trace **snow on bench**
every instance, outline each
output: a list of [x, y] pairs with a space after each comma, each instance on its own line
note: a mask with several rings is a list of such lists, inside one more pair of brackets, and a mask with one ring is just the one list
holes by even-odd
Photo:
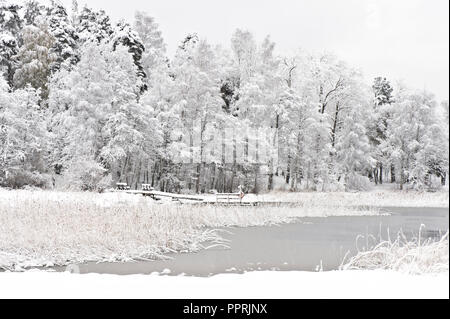
[[142, 190], [145, 191], [152, 191], [156, 190], [151, 186], [153, 185], [147, 184], [142, 184]]
[[116, 184], [117, 190], [119, 190], [126, 191], [132, 189], [125, 183], [118, 183]]

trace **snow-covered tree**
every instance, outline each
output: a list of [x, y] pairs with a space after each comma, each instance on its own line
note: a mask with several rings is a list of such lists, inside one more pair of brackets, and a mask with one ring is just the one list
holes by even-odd
[[146, 91], [147, 87], [145, 80], [147, 76], [144, 70], [142, 63], [142, 59], [145, 48], [143, 43], [137, 32], [133, 30], [129, 24], [121, 20], [117, 25], [114, 31], [113, 39], [114, 49], [119, 45], [127, 47], [130, 54], [131, 54], [135, 64], [137, 68], [137, 73], [138, 77], [142, 80], [141, 92]]
[[[302, 187], [323, 190], [334, 188], [344, 181], [349, 172], [351, 164], [344, 150], [349, 143], [353, 143], [352, 147], [361, 147], [355, 150], [354, 155], [363, 153], [367, 151], [364, 136], [360, 136], [362, 127], [352, 125], [351, 119], [357, 115], [359, 119], [364, 120], [367, 105], [370, 105], [367, 90], [364, 85], [361, 74], [334, 56], [329, 54], [310, 55], [301, 51], [297, 56], [283, 59], [279, 66], [282, 76], [282, 81], [288, 89], [289, 95], [294, 97], [296, 108], [281, 107], [278, 112], [291, 121], [281, 121], [280, 141], [284, 142], [284, 148], [281, 154], [285, 169], [286, 182], [291, 184], [291, 189], [298, 189], [297, 183], [303, 183]], [[308, 119], [306, 127], [298, 118], [298, 109]], [[351, 140], [347, 138], [356, 133], [352, 130], [356, 130], [360, 140]], [[356, 165], [358, 174], [366, 173], [360, 170], [361, 165]], [[370, 163], [370, 156], [363, 162]], [[294, 134], [294, 138], [290, 137], [286, 133]]]
[[24, 20], [26, 25], [35, 25], [36, 21], [36, 19], [40, 16], [42, 16], [46, 15], [47, 8], [46, 7], [35, 0], [29, 0], [25, 2], [24, 7]]
[[168, 58], [162, 34], [154, 19], [145, 13], [138, 11], [132, 24], [122, 21], [113, 26], [107, 13], [85, 7], [79, 10], [77, 0], [73, 0], [71, 12], [57, 0], [43, 2], [28, 0], [16, 5], [11, 1], [0, 0], [0, 166], [0, 186], [48, 185], [47, 173], [61, 176], [74, 188], [84, 190], [102, 190], [117, 181], [126, 182], [134, 188], [145, 182], [165, 191], [199, 193], [208, 191], [233, 192], [242, 184], [246, 191], [260, 192], [278, 187], [295, 191], [305, 189], [322, 191], [369, 189], [371, 181], [382, 183], [388, 178], [402, 187], [431, 188], [448, 181], [448, 101], [439, 107], [430, 93], [410, 91], [397, 84], [394, 88], [386, 78], [378, 77], [371, 86], [366, 84], [362, 74], [331, 53], [311, 53], [301, 50], [290, 56], [280, 56], [269, 36], [258, 42], [251, 32], [239, 29], [234, 32], [229, 47], [212, 46], [195, 34], [186, 35], [172, 60]]
[[401, 189], [407, 184], [415, 188], [422, 188], [430, 186], [430, 176], [434, 175], [439, 177], [445, 182], [445, 177], [448, 172], [448, 154], [446, 154], [448, 147], [442, 125], [439, 125], [437, 113], [437, 104], [434, 99], [433, 95], [427, 92], [415, 92], [402, 91], [396, 98], [395, 106], [392, 111], [392, 117], [389, 121], [387, 131], [387, 140], [381, 145], [390, 156], [390, 157], [400, 175], [399, 182]]
[[52, 123], [56, 136], [55, 145], [61, 145], [55, 149], [54, 166], [69, 166], [81, 158], [102, 164], [115, 180], [131, 178], [129, 174], [134, 174], [136, 162], [153, 154], [155, 145], [158, 139], [157, 126], [152, 121], [153, 116], [151, 111], [148, 107], [138, 103], [138, 97], [142, 83], [137, 74], [137, 69], [131, 56], [128, 52], [128, 48], [120, 45], [113, 51], [112, 44], [88, 42], [82, 47], [80, 61], [71, 71], [61, 70], [53, 79], [50, 97], [50, 107], [54, 115]]
[[94, 11], [86, 6], [85, 6], [78, 15], [76, 23], [76, 32], [79, 38], [80, 42], [92, 41], [96, 41], [98, 43], [104, 40], [109, 40], [114, 31], [110, 21], [110, 17], [102, 10], [98, 12]]
[[7, 84], [3, 77], [0, 77], [0, 186], [4, 186], [18, 188], [28, 185], [40, 187], [51, 186], [49, 179], [45, 177], [48, 149], [48, 135], [45, 124], [44, 115], [38, 104], [39, 98], [39, 92], [30, 87], [12, 92], [10, 92]]
[[[221, 100], [219, 94], [219, 81], [217, 65], [214, 53], [209, 44], [202, 40], [198, 41], [191, 37], [190, 40], [186, 40], [178, 51], [173, 63], [173, 71], [175, 80], [174, 87], [176, 91], [173, 102], [180, 107], [181, 117], [185, 127], [186, 140], [189, 151], [189, 164], [196, 167], [196, 171], [189, 184], [190, 188], [194, 187], [194, 180], [196, 193], [203, 187], [202, 175], [204, 170], [206, 140], [209, 136], [208, 131], [215, 122], [215, 118], [221, 111]], [[199, 137], [199, 145], [195, 149], [194, 142], [195, 135]]]
[[374, 83], [372, 87], [375, 97], [375, 104], [378, 106], [386, 104], [390, 104], [393, 103], [393, 88], [390, 83], [386, 78], [379, 77], [375, 78]]
[[290, 185], [292, 189], [296, 189], [303, 179], [307, 180], [307, 168], [311, 161], [306, 151], [306, 145], [311, 126], [314, 122], [312, 118], [316, 115], [311, 112], [311, 108], [295, 92], [292, 88], [288, 88], [280, 97], [279, 106], [279, 138], [278, 142], [286, 147], [282, 148], [283, 152], [289, 157], [286, 175], [286, 183]]
[[23, 21], [21, 17], [19, 12], [22, 6], [15, 4], [9, 4], [4, 1], [0, 1], [0, 24], [2, 32], [9, 32], [13, 36], [19, 38], [20, 36], [21, 30], [23, 26]]
[[78, 37], [75, 29], [72, 25], [68, 14], [64, 6], [53, 0], [51, 6], [48, 10], [48, 20], [49, 30], [54, 39], [54, 44], [50, 51], [56, 58], [56, 60], [51, 66], [52, 73], [58, 70], [62, 67], [69, 68], [75, 64], [78, 60], [76, 50]]
[[[349, 111], [344, 113], [341, 121], [342, 131], [335, 146], [336, 156], [336, 161], [339, 166], [339, 172], [342, 179], [343, 177], [347, 190], [352, 187], [367, 187], [367, 183], [360, 185], [348, 185], [357, 180], [362, 180], [366, 177], [368, 172], [375, 166], [376, 162], [371, 155], [371, 146], [366, 130], [365, 121], [368, 112], [366, 106], [362, 103], [354, 105]], [[368, 190], [358, 188], [352, 190]]]
[[257, 49], [257, 45], [255, 40], [252, 34], [248, 31], [237, 29], [232, 37], [231, 44], [237, 70], [240, 80], [241, 84], [243, 84], [254, 75], [255, 67], [256, 69]]
[[47, 21], [43, 18], [38, 21], [36, 26], [32, 25], [25, 26], [23, 30], [23, 44], [18, 53], [14, 58], [17, 62], [17, 69], [14, 75], [14, 86], [17, 88], [24, 88], [30, 85], [37, 90], [41, 90], [41, 96], [45, 103], [48, 96], [48, 83], [52, 64], [58, 59], [51, 51], [56, 40], [50, 32]]
[[154, 18], [150, 17], [147, 13], [138, 11], [135, 15], [134, 29], [138, 34], [141, 40], [145, 50], [142, 54], [141, 62], [145, 73], [146, 73], [149, 78], [149, 82], [153, 81], [150, 78], [157, 75], [156, 74], [160, 71], [161, 67], [166, 68], [168, 63], [168, 60], [166, 56], [166, 46], [163, 39], [162, 34], [157, 23], [155, 22]]
[[376, 166], [373, 172], [373, 177], [376, 184], [383, 183], [383, 178], [385, 170], [389, 169], [391, 174], [391, 182], [395, 182], [396, 178], [395, 173], [395, 166], [388, 162], [388, 154], [384, 153], [380, 146], [387, 137], [388, 122], [391, 116], [392, 103], [394, 103], [393, 88], [389, 81], [385, 78], [377, 77], [374, 81], [372, 88], [374, 96], [373, 108], [371, 114], [369, 114], [371, 118], [368, 124], [368, 133], [372, 146], [372, 152], [377, 161]]
[[15, 68], [15, 63], [14, 58], [18, 51], [21, 44], [21, 34], [23, 22], [19, 14], [20, 6], [0, 1], [0, 74], [5, 76], [10, 86], [13, 86], [13, 79]]

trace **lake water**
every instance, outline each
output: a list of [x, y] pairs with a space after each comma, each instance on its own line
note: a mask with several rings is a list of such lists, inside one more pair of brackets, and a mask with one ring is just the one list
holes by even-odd
[[422, 232], [422, 237], [439, 239], [449, 228], [449, 213], [447, 208], [383, 208], [382, 211], [391, 214], [387, 216], [334, 217], [322, 218], [300, 218], [297, 223], [280, 226], [226, 229], [228, 233], [224, 233], [223, 237], [229, 241], [230, 249], [216, 248], [195, 253], [169, 255], [174, 259], [162, 261], [122, 263], [91, 263], [75, 266], [77, 272], [84, 273], [115, 274], [121, 275], [140, 274], [149, 274], [155, 272], [164, 272], [173, 275], [184, 275], [206, 276], [222, 273], [241, 273], [245, 271], [265, 270], [300, 271], [315, 271], [320, 268], [326, 271], [338, 269], [347, 253], [354, 256], [358, 250], [374, 244], [381, 239], [387, 240], [389, 231], [391, 238], [395, 239], [397, 234], [401, 230], [409, 237], [417, 235], [422, 224], [426, 226]]

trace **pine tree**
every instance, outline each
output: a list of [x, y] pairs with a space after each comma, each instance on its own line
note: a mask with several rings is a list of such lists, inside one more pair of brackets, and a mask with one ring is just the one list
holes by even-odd
[[200, 41], [198, 36], [196, 33], [192, 33], [187, 35], [178, 48], [182, 51], [184, 51], [186, 52], [197, 45], [199, 41]]
[[372, 87], [375, 97], [376, 105], [380, 106], [382, 105], [389, 104], [393, 103], [393, 89], [390, 83], [386, 78], [379, 77], [375, 78], [374, 83]]
[[0, 2], [0, 25], [3, 31], [7, 31], [12, 35], [18, 38], [20, 34], [23, 24], [22, 20], [19, 13], [21, 6], [14, 4], [9, 4]]
[[38, 1], [34, 0], [29, 0], [25, 3], [24, 8], [24, 16], [25, 24], [28, 25], [35, 25], [37, 17], [42, 16], [46, 14], [47, 8], [43, 5], [41, 5]]
[[394, 101], [393, 92], [394, 90], [387, 78], [377, 77], [374, 81], [372, 88], [374, 96], [374, 103], [372, 115], [373, 119], [369, 126], [369, 137], [374, 149], [374, 156], [377, 160], [376, 168], [373, 172], [375, 184], [383, 183], [383, 173], [386, 168], [390, 169], [392, 183], [396, 182], [395, 167], [392, 163], [388, 163], [387, 159], [388, 155], [382, 152], [379, 145], [383, 143], [387, 138], [388, 123], [391, 115], [391, 106]]
[[148, 86], [144, 83], [147, 76], [142, 65], [142, 59], [145, 48], [143, 43], [139, 36], [139, 34], [133, 30], [129, 24], [123, 21], [119, 22], [114, 31], [113, 40], [114, 50], [118, 45], [122, 45], [128, 48], [129, 52], [132, 56], [135, 64], [137, 68], [137, 76], [141, 79], [143, 84], [141, 88], [141, 92], [147, 91]]
[[78, 60], [76, 53], [77, 41], [78, 37], [74, 28], [71, 23], [65, 8], [56, 1], [52, 1], [51, 6], [48, 11], [48, 21], [50, 33], [53, 35], [54, 40], [54, 44], [50, 52], [50, 53], [55, 55], [57, 59], [51, 66], [51, 71], [54, 72], [58, 70], [62, 67], [69, 68], [76, 64]]
[[15, 69], [15, 65], [14, 56], [18, 53], [22, 40], [21, 33], [23, 22], [19, 14], [20, 6], [13, 4], [9, 4], [0, 2], [0, 75], [4, 75], [6, 77], [7, 81], [12, 88], [13, 84], [13, 80]]
[[103, 10], [96, 12], [89, 8], [85, 6], [78, 15], [76, 23], [76, 33], [79, 37], [80, 41], [83, 43], [87, 41], [95, 41], [99, 43], [104, 40], [109, 41], [111, 36], [113, 33], [113, 29], [109, 17]]

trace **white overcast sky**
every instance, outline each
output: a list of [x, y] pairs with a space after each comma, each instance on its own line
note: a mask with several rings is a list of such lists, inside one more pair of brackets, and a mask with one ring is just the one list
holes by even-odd
[[[418, 89], [425, 88], [435, 93], [439, 100], [449, 99], [449, 0], [443, 0], [195, 0], [79, 0], [80, 6], [86, 3], [91, 7], [107, 11], [114, 20], [125, 19], [132, 22], [135, 10], [145, 11], [155, 17], [160, 26], [169, 50], [169, 54], [173, 54], [179, 43], [187, 33], [195, 32], [213, 44], [229, 45], [232, 33], [237, 28], [246, 29], [254, 33], [257, 39], [262, 40], [268, 33], [277, 45], [278, 53], [290, 53], [301, 47], [313, 51], [329, 51], [334, 52], [353, 65], [362, 69], [368, 80], [378, 75], [388, 77], [391, 81], [402, 80], [407, 84]], [[61, 0], [70, 7], [72, 0]]]

